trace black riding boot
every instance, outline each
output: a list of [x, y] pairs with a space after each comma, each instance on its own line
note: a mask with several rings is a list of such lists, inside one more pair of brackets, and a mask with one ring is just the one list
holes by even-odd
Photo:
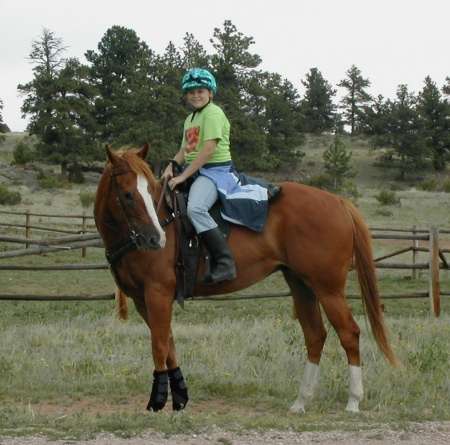
[[211, 272], [205, 277], [204, 282], [206, 284], [212, 284], [232, 280], [236, 278], [236, 270], [233, 257], [226, 241], [219, 228], [215, 228], [201, 233], [200, 238], [205, 244], [211, 256]]

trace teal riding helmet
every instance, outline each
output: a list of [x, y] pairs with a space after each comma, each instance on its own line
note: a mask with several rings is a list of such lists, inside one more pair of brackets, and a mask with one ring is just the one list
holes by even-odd
[[192, 68], [183, 76], [182, 81], [182, 88], [183, 94], [191, 90], [199, 88], [205, 88], [209, 90], [214, 94], [215, 94], [217, 90], [217, 86], [216, 81], [214, 77], [208, 70], [199, 68]]

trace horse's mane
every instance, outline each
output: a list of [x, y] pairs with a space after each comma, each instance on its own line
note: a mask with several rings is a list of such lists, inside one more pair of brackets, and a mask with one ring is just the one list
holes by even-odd
[[131, 149], [121, 148], [114, 153], [120, 157], [127, 162], [130, 168], [136, 175], [143, 174], [151, 183], [155, 183], [156, 179], [149, 166], [141, 157], [137, 155], [137, 149]]

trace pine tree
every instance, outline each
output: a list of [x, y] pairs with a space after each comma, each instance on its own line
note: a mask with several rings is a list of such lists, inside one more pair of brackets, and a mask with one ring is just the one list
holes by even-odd
[[363, 108], [369, 102], [371, 98], [365, 89], [370, 86], [370, 81], [362, 77], [361, 72], [355, 65], [353, 65], [346, 73], [347, 77], [340, 82], [338, 86], [346, 89], [347, 93], [342, 100], [341, 107], [344, 113], [345, 123], [350, 126], [350, 134], [353, 135], [360, 132], [362, 126]]
[[215, 51], [211, 58], [211, 68], [217, 79], [219, 87], [216, 99], [223, 107], [232, 124], [231, 143], [234, 158], [239, 168], [256, 169], [274, 168], [282, 162], [294, 163], [300, 159], [302, 154], [298, 149], [302, 141], [299, 129], [299, 105], [298, 94], [292, 84], [277, 74], [258, 71], [261, 60], [260, 56], [251, 52], [251, 47], [254, 43], [253, 39], [238, 31], [231, 21], [226, 20], [222, 29], [215, 28], [211, 42]]
[[187, 70], [194, 67], [207, 68], [210, 66], [210, 58], [204, 48], [196, 38], [190, 33], [186, 33], [183, 39], [183, 45], [181, 49], [182, 57], [182, 61], [183, 69]]
[[[250, 80], [255, 74], [254, 70], [261, 62], [261, 58], [256, 54], [250, 53], [250, 48], [254, 43], [253, 37], [248, 37], [238, 31], [231, 21], [226, 20], [222, 29], [214, 28], [213, 37], [210, 41], [215, 51], [211, 58], [211, 68], [216, 77], [218, 85], [218, 91], [215, 99], [223, 108], [232, 124], [231, 141], [231, 147], [235, 161], [239, 168], [256, 168], [258, 163], [268, 155], [266, 139], [256, 120], [252, 119], [252, 110], [248, 107], [249, 93], [248, 89]], [[263, 82], [259, 78], [255, 82]]]
[[450, 77], [446, 77], [446, 84], [444, 86], [442, 90], [445, 95], [450, 96]]
[[333, 98], [336, 94], [336, 90], [332, 88], [331, 84], [323, 78], [323, 76], [317, 68], [311, 68], [309, 73], [306, 76], [306, 80], [301, 80], [306, 90], [301, 104], [301, 108], [303, 117], [303, 127], [306, 132], [320, 134], [325, 131], [333, 131], [335, 123], [335, 106], [333, 103]]
[[30, 115], [30, 122], [27, 128], [30, 134], [38, 136], [37, 152], [41, 159], [61, 165], [63, 173], [81, 163], [94, 160], [97, 156], [96, 145], [94, 140], [95, 130], [94, 122], [92, 118], [92, 102], [95, 93], [89, 83], [87, 69], [79, 63], [78, 59], [64, 59], [63, 54], [65, 50], [61, 39], [56, 37], [51, 31], [44, 29], [41, 38], [32, 42], [32, 50], [29, 57], [33, 64], [34, 79], [28, 83], [18, 86], [18, 90], [26, 96], [21, 109], [23, 113]]
[[425, 143], [432, 157], [434, 169], [441, 171], [445, 169], [447, 157], [450, 151], [450, 116], [448, 106], [444, 101], [436, 84], [428, 75], [425, 80], [425, 85], [418, 98], [418, 112], [420, 116], [421, 124]]
[[146, 43], [142, 41], [133, 30], [119, 26], [113, 26], [106, 31], [99, 43], [96, 52], [92, 50], [87, 51], [85, 55], [90, 65], [90, 74], [98, 91], [98, 96], [95, 102], [95, 113], [102, 139], [117, 145], [142, 143], [150, 137], [152, 128], [150, 115], [154, 109], [154, 99], [152, 85], [148, 80], [153, 76], [151, 65], [154, 57]]
[[381, 147], [387, 144], [389, 139], [388, 130], [391, 106], [391, 101], [385, 99], [382, 95], [378, 95], [368, 106], [364, 108], [364, 133], [371, 137], [371, 140], [374, 147]]
[[345, 179], [353, 177], [355, 174], [351, 164], [352, 152], [348, 150], [346, 146], [338, 135], [336, 135], [333, 142], [325, 152], [324, 151], [323, 157], [325, 170], [332, 180], [334, 190], [339, 191], [342, 187]]
[[44, 29], [40, 38], [32, 42], [32, 48], [29, 59], [33, 65], [33, 80], [25, 84], [18, 85], [18, 90], [25, 98], [21, 110], [24, 115], [30, 115], [30, 121], [27, 128], [30, 134], [34, 134], [40, 137], [40, 141], [39, 146], [51, 145], [56, 142], [58, 138], [56, 129], [53, 123], [54, 104], [57, 99], [57, 90], [55, 80], [58, 76], [60, 68], [63, 64], [64, 60], [62, 56], [65, 50], [61, 39], [57, 37], [49, 29]]
[[301, 159], [304, 155], [298, 148], [302, 144], [303, 140], [300, 127], [299, 108], [299, 96], [292, 83], [287, 80], [282, 78], [279, 74], [269, 74], [266, 76], [265, 89], [265, 113], [264, 115], [266, 124], [264, 129], [267, 136], [267, 145], [269, 152], [279, 163], [288, 164], [294, 167]]
[[420, 119], [417, 110], [417, 99], [413, 94], [408, 91], [407, 85], [401, 84], [397, 90], [396, 99], [391, 106], [389, 122], [389, 134], [390, 142], [396, 151], [401, 161], [399, 166], [401, 179], [405, 179], [407, 172], [416, 170], [423, 165], [423, 162], [426, 155], [425, 146], [423, 138], [423, 134], [420, 127]]

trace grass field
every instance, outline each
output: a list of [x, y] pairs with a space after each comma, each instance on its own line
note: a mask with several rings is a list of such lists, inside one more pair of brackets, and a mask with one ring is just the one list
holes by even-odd
[[[360, 303], [352, 299], [351, 304], [362, 331], [361, 341], [365, 390], [365, 398], [361, 405], [362, 412], [355, 416], [344, 412], [347, 395], [347, 368], [344, 353], [334, 332], [330, 327], [321, 366], [321, 378], [316, 396], [305, 416], [287, 414], [288, 408], [295, 398], [305, 360], [303, 338], [296, 321], [292, 319], [290, 298], [229, 302], [186, 302], [186, 310], [176, 307], [173, 324], [179, 359], [189, 385], [191, 400], [185, 413], [174, 415], [169, 409], [157, 415], [145, 412], [151, 378], [152, 366], [148, 331], [131, 306], [131, 319], [126, 323], [116, 320], [113, 302], [0, 302], [0, 436], [42, 434], [52, 437], [79, 438], [106, 431], [125, 437], [150, 429], [169, 434], [220, 428], [239, 431], [250, 429], [330, 430], [335, 429], [359, 430], [387, 424], [394, 428], [411, 421], [450, 420], [450, 377], [449, 373], [450, 299], [443, 296], [441, 318], [430, 317], [429, 300], [385, 300], [385, 315], [393, 346], [403, 364], [402, 369], [393, 369], [385, 363], [368, 331]], [[449, 208], [450, 194], [419, 192], [411, 188], [398, 192], [402, 205], [390, 208], [392, 215], [388, 217], [379, 213], [375, 196], [380, 173], [373, 165], [367, 146], [354, 149], [361, 169], [366, 169], [365, 179], [358, 183], [362, 195], [358, 204], [371, 225], [393, 226], [450, 227]], [[76, 293], [105, 293], [114, 290], [113, 282], [108, 271], [35, 273], [0, 271], [0, 292], [5, 293], [65, 294]], [[27, 204], [20, 206], [36, 211], [81, 213], [77, 200], [78, 188], [62, 192], [27, 191]], [[408, 272], [383, 271], [379, 273], [381, 294], [411, 290], [428, 290], [427, 274], [423, 274], [414, 282]], [[87, 259], [81, 259], [79, 252], [50, 254], [45, 256], [20, 258], [7, 262], [16, 264], [91, 263], [104, 261], [102, 250], [89, 249]], [[286, 287], [278, 273], [248, 290], [248, 292], [285, 291]], [[392, 249], [389, 242], [376, 242], [375, 247], [377, 256]], [[450, 290], [449, 272], [441, 272], [442, 288]], [[348, 287], [350, 293], [357, 293], [357, 286], [351, 273]], [[318, 153], [327, 143], [317, 141]], [[82, 189], [93, 189], [92, 183]]]

